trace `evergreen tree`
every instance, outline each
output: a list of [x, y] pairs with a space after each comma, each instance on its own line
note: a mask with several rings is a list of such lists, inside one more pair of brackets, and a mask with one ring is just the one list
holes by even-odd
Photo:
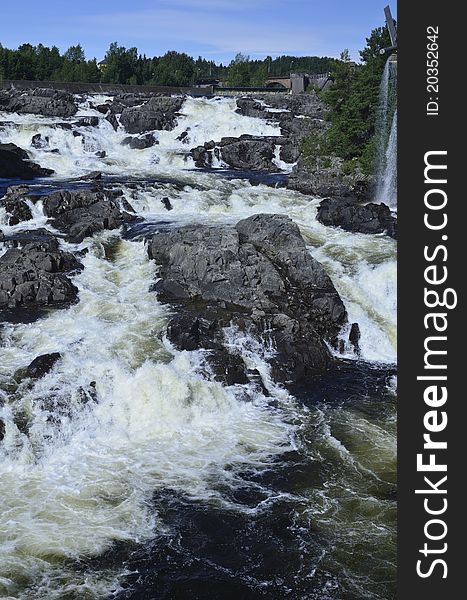
[[341, 56], [346, 60], [336, 61], [330, 74], [335, 84], [327, 89], [322, 95], [330, 109], [327, 117], [331, 124], [327, 134], [318, 142], [309, 138], [304, 144], [304, 153], [311, 158], [317, 154], [334, 154], [346, 160], [358, 159], [366, 172], [371, 173], [373, 165], [374, 140], [380, 81], [387, 57], [380, 54], [379, 50], [390, 45], [389, 35], [386, 28], [378, 28], [372, 31], [366, 46], [360, 53], [363, 65], [354, 66], [348, 59], [348, 53], [344, 51]]

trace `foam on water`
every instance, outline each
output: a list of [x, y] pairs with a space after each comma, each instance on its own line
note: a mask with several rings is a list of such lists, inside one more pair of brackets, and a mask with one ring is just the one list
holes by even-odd
[[[0, 416], [6, 423], [5, 437], [0, 446], [0, 475], [3, 505], [0, 520], [0, 595], [23, 600], [74, 598], [102, 598], [119, 585], [123, 571], [80, 569], [80, 561], [106, 552], [116, 541], [141, 542], [154, 538], [164, 528], [150, 501], [154, 491], [168, 489], [230, 509], [235, 508], [220, 490], [239, 485], [240, 472], [263, 472], [277, 456], [304, 443], [310, 460], [332, 464], [337, 476], [323, 487], [309, 488], [309, 528], [336, 536], [336, 546], [352, 550], [355, 537], [370, 536], [377, 546], [387, 533], [382, 530], [387, 507], [373, 496], [390, 478], [395, 454], [393, 425], [350, 409], [305, 411], [271, 378], [266, 359], [272, 350], [231, 328], [224, 332], [230, 351], [240, 355], [248, 368], [259, 371], [269, 397], [248, 386], [225, 387], [208, 379], [204, 352], [178, 352], [163, 338], [171, 308], [159, 303], [149, 288], [157, 275], [157, 266], [147, 259], [144, 242], [122, 240], [118, 232], [107, 232], [78, 246], [89, 250], [82, 260], [86, 268], [73, 280], [79, 289], [80, 303], [29, 324], [5, 324], [2, 330], [0, 370]], [[217, 174], [194, 171], [187, 149], [224, 136], [281, 134], [277, 125], [237, 114], [234, 99], [187, 99], [174, 132], [154, 132], [160, 144], [142, 151], [120, 145], [127, 133], [113, 128], [89, 103], [100, 104], [108, 97], [86, 97], [77, 116], [99, 114], [99, 126], [78, 128], [85, 140], [53, 125], [64, 120], [25, 115], [0, 115], [17, 125], [0, 128], [0, 142], [12, 142], [28, 150], [41, 166], [55, 169], [57, 179], [75, 177], [94, 170], [123, 178], [168, 176], [174, 183], [119, 185], [137, 213], [151, 221], [230, 223], [257, 213], [288, 214], [299, 226], [313, 256], [324, 265], [344, 301], [351, 321], [360, 323], [361, 358], [378, 364], [395, 362], [396, 300], [395, 242], [386, 236], [355, 234], [322, 225], [315, 219], [319, 201], [289, 190], [250, 184], [246, 179], [227, 179]], [[20, 370], [40, 354], [60, 351], [61, 358], [47, 375], [36, 381], [22, 380]], [[5, 209], [0, 209], [1, 229], [6, 233], [48, 225], [40, 202], [31, 205], [33, 220], [7, 227]], [[49, 137], [49, 148], [60, 148], [60, 155], [30, 147], [34, 133]], [[365, 517], [354, 524], [355, 497]], [[160, 200], [168, 196], [174, 209], [168, 213]], [[290, 170], [275, 151], [278, 170]], [[297, 422], [305, 432], [304, 441], [297, 441]], [[363, 599], [367, 597], [364, 582], [355, 593]], [[188, 130], [189, 145], [175, 139]], [[353, 523], [350, 535], [342, 523]], [[346, 560], [330, 566], [339, 570]], [[94, 154], [105, 150], [103, 160]]]
[[263, 185], [253, 186], [245, 180], [223, 180], [216, 177], [216, 186], [210, 180], [213, 176], [204, 174], [195, 180], [198, 186], [187, 185], [181, 190], [175, 190], [169, 186], [153, 188], [149, 187], [127, 191], [133, 206], [149, 220], [160, 221], [168, 216], [160, 200], [167, 195], [171, 198], [173, 208], [169, 218], [181, 224], [193, 222], [228, 222], [235, 223], [240, 219], [259, 213], [276, 213], [288, 215], [299, 225], [314, 257], [325, 265], [348, 310], [350, 322], [358, 322], [361, 330], [361, 357], [367, 360], [385, 363], [394, 363], [396, 359], [396, 243], [386, 236], [349, 233], [337, 228], [326, 227], [315, 220], [319, 202], [292, 191], [272, 188]]
[[[76, 559], [103, 553], [116, 540], [142, 541], [153, 536], [158, 524], [149, 502], [154, 489], [174, 488], [197, 498], [221, 498], [215, 489], [218, 481], [233, 481], [235, 468], [263, 470], [273, 456], [290, 447], [293, 431], [278, 409], [272, 409], [264, 397], [256, 394], [245, 397], [245, 393], [210, 382], [201, 375], [202, 353], [176, 353], [161, 337], [168, 315], [149, 289], [156, 268], [146, 258], [143, 243], [118, 241], [114, 261], [104, 260], [102, 242], [97, 240], [84, 260], [85, 270], [75, 279], [80, 291], [80, 303], [66, 311], [56, 311], [46, 318], [29, 325], [9, 325], [5, 330], [1, 377], [5, 386], [10, 374], [41, 353], [59, 351], [63, 357], [50, 373], [35, 383], [22, 382], [15, 395], [16, 400], [0, 409], [0, 415], [6, 422], [6, 435], [1, 447], [2, 513], [0, 517], [0, 585], [7, 594], [16, 595], [15, 582], [29, 577], [32, 584], [39, 571], [53, 578], [60, 559]], [[28, 436], [17, 425], [20, 414], [27, 423]], [[94, 381], [95, 399], [86, 392]]]
[[[189, 149], [212, 139], [217, 141], [226, 136], [239, 136], [243, 134], [280, 136], [280, 127], [276, 124], [271, 124], [260, 118], [246, 117], [236, 113], [236, 103], [234, 99], [219, 98], [207, 99], [186, 98], [176, 128], [172, 131], [154, 131], [159, 144], [147, 149], [135, 150], [121, 143], [128, 135], [121, 126], [116, 132], [109, 122], [97, 111], [89, 108], [89, 99], [84, 102], [75, 116], [67, 119], [39, 117], [35, 115], [20, 115], [0, 112], [0, 120], [11, 121], [15, 124], [0, 130], [0, 143], [13, 143], [30, 151], [32, 159], [43, 167], [53, 169], [59, 177], [67, 178], [79, 176], [93, 170], [99, 170], [106, 174], [132, 177], [179, 173], [181, 169], [190, 169], [195, 166], [188, 153]], [[99, 116], [98, 127], [73, 127], [82, 136], [74, 136], [72, 131], [58, 126], [60, 123], [76, 121], [78, 117], [88, 115]], [[38, 133], [50, 139], [47, 148], [35, 148], [31, 146], [32, 136]], [[188, 131], [188, 144], [177, 139], [184, 131]], [[96, 152], [106, 152], [105, 158], [96, 157]], [[52, 149], [59, 149], [60, 153], [52, 153]]]

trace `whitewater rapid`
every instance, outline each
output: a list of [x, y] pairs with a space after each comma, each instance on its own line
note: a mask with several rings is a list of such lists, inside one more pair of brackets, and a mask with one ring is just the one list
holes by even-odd
[[[116, 541], [142, 543], [153, 538], [165, 528], [150, 504], [155, 490], [171, 489], [236, 510], [220, 490], [243, 483], [240, 472], [265, 472], [276, 458], [297, 447], [297, 430], [304, 409], [269, 378], [264, 349], [230, 331], [230, 342], [262, 375], [269, 393], [263, 394], [252, 386], [225, 387], [208, 379], [205, 352], [180, 352], [171, 347], [164, 334], [170, 312], [150, 290], [158, 267], [148, 260], [143, 241], [125, 240], [116, 232], [105, 232], [76, 246], [63, 245], [72, 250], [88, 249], [82, 260], [85, 269], [73, 279], [79, 290], [79, 303], [29, 324], [4, 324], [1, 335], [0, 417], [6, 424], [5, 438], [0, 446], [0, 476], [3, 506], [0, 518], [0, 593], [12, 599], [62, 598], [65, 590], [73, 597], [100, 598], [118, 588], [125, 569], [82, 573], [77, 565], [83, 557], [103, 555]], [[395, 242], [384, 235], [353, 234], [321, 225], [315, 218], [319, 202], [296, 192], [196, 170], [187, 149], [213, 139], [244, 134], [279, 136], [279, 125], [235, 113], [235, 99], [186, 99], [175, 131], [154, 132], [160, 144], [142, 151], [120, 145], [126, 134], [121, 128], [117, 131], [88, 104], [93, 98], [86, 98], [76, 116], [99, 115], [99, 127], [80, 127], [81, 137], [54, 125], [65, 120], [25, 115], [0, 114], [0, 120], [14, 121], [0, 130], [0, 143], [12, 142], [30, 151], [34, 161], [57, 172], [52, 184], [99, 170], [124, 192], [133, 208], [150, 223], [165, 220], [178, 224], [198, 222], [231, 223], [256, 213], [287, 213], [298, 224], [313, 256], [323, 263], [345, 303], [351, 322], [358, 321], [361, 331], [361, 359], [376, 365], [393, 365], [396, 358], [396, 271]], [[50, 372], [37, 382], [21, 379], [20, 370], [39, 355], [59, 351], [62, 357]], [[50, 228], [38, 202], [34, 205], [33, 220], [14, 226], [6, 226], [4, 210], [0, 227], [5, 233], [40, 227]], [[31, 137], [37, 133], [49, 137], [49, 149], [59, 148], [59, 154], [31, 147]], [[326, 447], [334, 444], [327, 416], [322, 425]], [[168, 214], [160, 200], [168, 196], [173, 208]], [[188, 130], [189, 145], [176, 139]], [[291, 167], [278, 161], [278, 171]], [[374, 440], [376, 429], [364, 434]], [[350, 348], [346, 357], [358, 360]], [[94, 156], [105, 150], [105, 159]]]

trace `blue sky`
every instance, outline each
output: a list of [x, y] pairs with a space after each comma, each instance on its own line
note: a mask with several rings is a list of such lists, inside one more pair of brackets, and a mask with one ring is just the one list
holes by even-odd
[[111, 42], [116, 41], [127, 47], [136, 46], [140, 52], [150, 56], [159, 55], [171, 49], [227, 63], [239, 52], [258, 58], [283, 54], [339, 56], [342, 49], [349, 48], [353, 59], [358, 59], [358, 52], [365, 44], [365, 38], [373, 28], [384, 23], [384, 6], [389, 3], [396, 18], [396, 0], [132, 0], [80, 0], [76, 3], [65, 0], [27, 0], [8, 2], [2, 0], [0, 8], [0, 41], [4, 46], [13, 48], [24, 42], [56, 45], [63, 51], [73, 44], [81, 43], [88, 57], [102, 58]]

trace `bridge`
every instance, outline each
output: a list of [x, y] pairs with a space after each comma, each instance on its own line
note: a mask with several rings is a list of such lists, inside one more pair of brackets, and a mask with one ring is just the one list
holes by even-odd
[[329, 73], [313, 74], [304, 74], [292, 73], [287, 76], [271, 76], [266, 79], [266, 86], [271, 88], [276, 87], [280, 88], [281, 87], [292, 91], [292, 93], [299, 93], [305, 91], [309, 84], [315, 85], [320, 90], [331, 84], [332, 80]]

